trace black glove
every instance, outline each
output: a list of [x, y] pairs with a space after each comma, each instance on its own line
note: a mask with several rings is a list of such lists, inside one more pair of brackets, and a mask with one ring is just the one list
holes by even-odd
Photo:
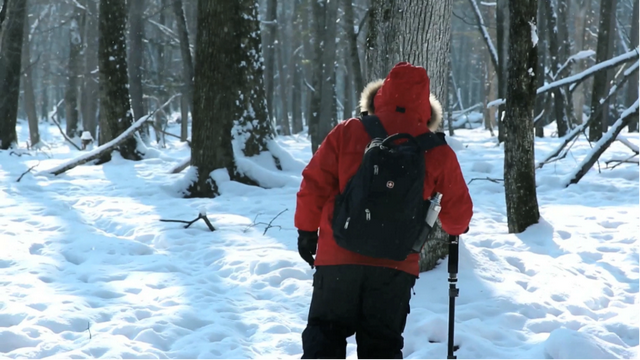
[[313, 270], [314, 267], [314, 259], [313, 255], [315, 255], [318, 241], [318, 235], [317, 231], [308, 231], [298, 230], [299, 235], [298, 240], [298, 250], [301, 257], [310, 265]]

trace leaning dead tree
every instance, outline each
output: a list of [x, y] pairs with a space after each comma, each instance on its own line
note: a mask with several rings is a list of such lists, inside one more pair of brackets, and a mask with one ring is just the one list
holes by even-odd
[[566, 187], [579, 182], [582, 178], [598, 160], [599, 158], [614, 141], [623, 129], [628, 126], [632, 119], [638, 116], [639, 101], [637, 99], [634, 104], [623, 112], [618, 120], [609, 129], [595, 144], [591, 150], [583, 160], [570, 175], [565, 185]]
[[543, 167], [547, 163], [564, 158], [569, 150], [563, 151], [570, 143], [575, 142], [580, 134], [585, 134], [586, 129], [590, 126], [600, 113], [608, 109], [607, 101], [621, 89], [623, 88], [624, 84], [638, 72], [639, 66], [639, 62], [636, 62], [624, 72], [622, 77], [609, 91], [608, 95], [599, 101], [600, 105], [594, 112], [587, 121], [573, 129], [570, 133], [565, 136], [563, 142], [540, 162], [537, 164], [536, 168], [539, 169]]

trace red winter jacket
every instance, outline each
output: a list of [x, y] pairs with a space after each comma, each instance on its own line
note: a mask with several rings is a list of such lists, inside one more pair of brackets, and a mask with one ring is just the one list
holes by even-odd
[[[319, 236], [315, 266], [353, 264], [378, 266], [394, 268], [418, 276], [419, 272], [419, 254], [410, 254], [405, 261], [395, 261], [364, 256], [338, 246], [333, 237], [332, 220], [335, 196], [344, 190], [348, 181], [357, 171], [362, 159], [365, 147], [371, 140], [359, 119], [350, 119], [336, 126], [327, 136], [302, 173], [303, 179], [297, 197], [297, 206], [295, 216], [295, 226], [301, 231], [319, 231]], [[430, 93], [428, 76], [424, 68], [405, 63], [399, 63], [391, 71], [385, 80], [370, 83], [363, 92], [360, 105], [362, 110], [374, 113], [379, 117], [388, 134], [403, 132], [416, 136], [437, 128], [442, 118], [441, 104]], [[452, 149], [445, 145], [425, 152], [426, 172], [423, 197], [428, 200], [436, 191], [442, 194], [441, 211], [439, 217], [444, 231], [451, 235], [460, 235], [468, 228], [472, 214], [472, 202], [456, 156]], [[397, 107], [404, 108], [405, 112], [398, 112]]]

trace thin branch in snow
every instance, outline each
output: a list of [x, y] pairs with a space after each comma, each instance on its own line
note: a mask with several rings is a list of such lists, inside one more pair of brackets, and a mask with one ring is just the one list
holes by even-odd
[[32, 166], [20, 175], [16, 182], [20, 182], [24, 176], [28, 173], [29, 173], [36, 167], [40, 164], [40, 162], [39, 160], [37, 164]]
[[488, 177], [484, 178], [475, 178], [471, 179], [468, 183], [468, 185], [472, 183], [472, 182], [477, 180], [484, 181], [489, 181], [495, 183], [505, 182], [504, 181], [504, 179], [496, 179]]
[[172, 222], [183, 223], [188, 224], [184, 226], [185, 229], [190, 227], [191, 225], [201, 219], [204, 221], [207, 226], [212, 232], [216, 230], [216, 229], [212, 224], [208, 218], [206, 214], [201, 211], [197, 218], [193, 220], [189, 221], [180, 220], [164, 219], [160, 219], [161, 222]]

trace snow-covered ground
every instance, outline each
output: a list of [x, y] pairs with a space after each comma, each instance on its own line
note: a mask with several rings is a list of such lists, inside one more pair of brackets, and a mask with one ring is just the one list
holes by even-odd
[[[300, 334], [305, 325], [313, 271], [298, 257], [293, 219], [299, 171], [310, 157], [309, 142], [302, 136], [279, 138], [279, 143], [297, 159], [280, 178], [283, 187], [267, 190], [229, 182], [222, 184], [222, 196], [214, 199], [182, 199], [178, 193], [186, 175], [167, 172], [190, 152], [187, 146], [168, 138], [168, 149], [152, 149], [145, 161], [128, 162], [115, 155], [112, 162], [99, 166], [83, 165], [55, 178], [39, 173], [81, 154], [64, 143], [56, 128], [43, 125], [42, 136], [52, 149], [18, 156], [0, 151], [0, 357], [133, 358], [300, 358]], [[569, 156], [538, 171], [538, 195], [543, 221], [520, 235], [507, 234], [503, 183], [477, 179], [502, 179], [503, 149], [482, 129], [458, 130], [453, 142], [476, 206], [470, 232], [462, 238], [456, 320], [457, 357], [462, 358], [637, 358], [639, 342], [638, 289], [639, 172], [636, 164], [625, 164], [613, 169], [592, 170], [577, 184], [564, 189], [566, 177], [590, 147], [584, 139], [575, 144]], [[446, 358], [448, 287], [445, 261], [433, 271], [420, 275], [406, 329], [405, 358]], [[193, 220], [203, 208], [218, 230], [211, 233], [201, 220], [185, 230], [181, 224], [163, 222], [159, 219]], [[536, 139], [536, 157], [541, 160], [561, 141], [556, 138]], [[617, 142], [604, 155], [602, 160], [630, 155], [627, 148]], [[348, 357], [356, 358], [354, 339], [349, 340]], [[20, 139], [27, 139], [27, 123], [20, 122]], [[626, 134], [630, 141], [638, 146], [638, 134]], [[35, 164], [33, 171], [16, 182], [20, 175]], [[283, 211], [273, 222], [264, 235], [266, 224]]]

